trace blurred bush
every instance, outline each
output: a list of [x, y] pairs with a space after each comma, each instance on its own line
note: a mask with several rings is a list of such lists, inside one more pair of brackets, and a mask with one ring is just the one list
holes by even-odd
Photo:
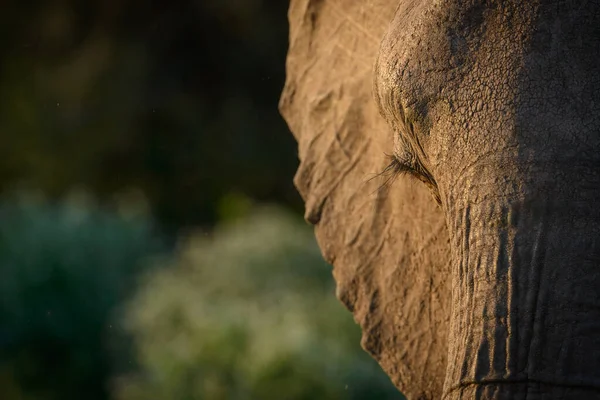
[[166, 399], [180, 400], [195, 399], [219, 400], [224, 399], [288, 399], [400, 399], [400, 395], [376, 363], [359, 348], [360, 329], [335, 298], [330, 269], [323, 261], [310, 229], [300, 221], [276, 208], [263, 208], [251, 212], [249, 217], [218, 226], [211, 237], [193, 235], [183, 242], [172, 266], [151, 272], [135, 299], [130, 303], [124, 324], [135, 339], [140, 372], [116, 380], [115, 389], [119, 400]]
[[108, 399], [107, 384], [110, 376], [119, 372], [119, 365], [110, 354], [117, 354], [121, 363], [128, 364], [127, 344], [116, 323], [115, 309], [132, 290], [137, 273], [153, 264], [149, 257], [162, 249], [161, 241], [154, 234], [150, 221], [141, 214], [131, 213], [120, 215], [96, 207], [83, 196], [73, 196], [67, 201], [52, 204], [29, 196], [5, 200], [0, 203], [0, 336], [0, 398], [8, 400], [30, 399], [41, 400]]

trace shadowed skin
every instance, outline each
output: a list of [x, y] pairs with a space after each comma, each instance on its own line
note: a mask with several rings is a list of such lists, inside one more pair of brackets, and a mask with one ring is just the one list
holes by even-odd
[[[333, 264], [339, 297], [363, 327], [363, 347], [373, 355], [408, 398], [487, 399], [600, 399], [600, 207], [596, 203], [600, 198], [600, 3], [591, 1], [469, 1], [447, 0], [396, 1], [296, 0], [290, 4], [290, 50], [287, 64], [288, 76], [280, 107], [299, 143], [300, 166], [295, 182], [307, 204], [307, 219], [313, 223], [325, 258]], [[394, 170], [408, 172], [380, 191], [371, 188], [368, 175], [385, 167], [385, 153], [392, 154]]]

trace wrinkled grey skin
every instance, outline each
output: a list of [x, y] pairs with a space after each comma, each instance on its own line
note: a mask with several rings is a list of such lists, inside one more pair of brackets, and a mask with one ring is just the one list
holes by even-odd
[[[290, 7], [290, 47], [287, 80], [280, 107], [299, 143], [300, 166], [295, 182], [306, 202], [308, 220], [313, 223], [325, 258], [333, 264], [339, 297], [363, 327], [363, 347], [373, 355], [408, 398], [484, 399], [600, 399], [600, 2], [592, 1], [377, 0], [365, 2], [346, 0], [292, 0]], [[396, 170], [409, 171], [379, 191], [368, 178], [386, 166], [385, 153], [393, 154]]]

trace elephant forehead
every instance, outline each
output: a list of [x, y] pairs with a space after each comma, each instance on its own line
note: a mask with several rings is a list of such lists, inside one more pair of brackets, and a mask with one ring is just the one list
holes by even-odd
[[410, 398], [437, 398], [441, 393], [445, 367], [447, 323], [450, 292], [448, 277], [449, 249], [444, 219], [426, 188], [400, 177], [389, 190], [378, 190], [383, 180], [369, 179], [386, 166], [385, 153], [392, 150], [393, 140], [390, 130], [380, 115], [372, 95], [373, 67], [381, 40], [398, 5], [397, 1], [382, 0], [365, 2], [350, 0], [323, 1], [293, 0], [290, 6], [290, 45], [287, 63], [287, 78], [280, 104], [281, 111], [298, 141], [300, 163], [295, 182], [306, 203], [306, 218], [316, 225], [316, 235], [325, 258], [333, 264], [338, 296], [353, 313], [363, 330], [363, 345], [380, 363], [398, 387]]
[[442, 193], [454, 188], [463, 171], [478, 163], [487, 154], [511, 152], [512, 157], [519, 145], [518, 130], [515, 126], [518, 99], [523, 96], [524, 89], [520, 88], [519, 78], [523, 73], [526, 45], [533, 29], [537, 2], [506, 1], [489, 3], [481, 1], [438, 0], [412, 10], [412, 14], [397, 13], [386, 34], [379, 53], [375, 79], [375, 92], [381, 113], [393, 129], [399, 146], [410, 143], [423, 153], [416, 155], [422, 158]]
[[[427, 143], [431, 126], [439, 116], [432, 113], [432, 109], [442, 107], [447, 113], [462, 114], [466, 120], [472, 118], [471, 105], [456, 97], [456, 93], [468, 91], [468, 101], [487, 100], [475, 92], [490, 86], [497, 86], [493, 80], [505, 78], [500, 70], [484, 70], [489, 64], [490, 52], [485, 50], [485, 30], [490, 28], [488, 21], [501, 17], [503, 11], [498, 7], [485, 6], [479, 1], [438, 0], [421, 2], [418, 6], [403, 11], [399, 9], [390, 25], [381, 44], [375, 72], [375, 95], [382, 114], [395, 132], [408, 137], [420, 133], [419, 141]], [[498, 36], [494, 34], [489, 39], [498, 40]], [[412, 125], [419, 125], [416, 133]], [[494, 57], [502, 53], [495, 52]]]

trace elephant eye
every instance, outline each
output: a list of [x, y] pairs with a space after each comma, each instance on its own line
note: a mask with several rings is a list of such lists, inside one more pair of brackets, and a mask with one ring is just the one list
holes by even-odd
[[439, 193], [435, 180], [431, 174], [423, 167], [421, 163], [412, 153], [405, 152], [401, 155], [386, 155], [389, 160], [389, 164], [384, 169], [378, 176], [384, 176], [385, 180], [379, 189], [385, 188], [391, 185], [398, 176], [406, 174], [426, 184], [430, 189], [438, 205], [441, 205]]
[[402, 159], [394, 155], [386, 154], [386, 156], [389, 161], [387, 165], [381, 172], [377, 174], [374, 178], [383, 177], [385, 181], [379, 186], [379, 191], [390, 186], [395, 180], [399, 175], [407, 174], [412, 176], [416, 176], [417, 172], [414, 167], [412, 167], [409, 159]]
[[389, 164], [386, 168], [392, 173], [396, 175], [404, 174], [408, 174], [412, 175], [417, 173], [418, 169], [418, 163], [414, 156], [408, 153], [405, 153], [401, 156], [396, 155], [388, 156], [391, 159]]

